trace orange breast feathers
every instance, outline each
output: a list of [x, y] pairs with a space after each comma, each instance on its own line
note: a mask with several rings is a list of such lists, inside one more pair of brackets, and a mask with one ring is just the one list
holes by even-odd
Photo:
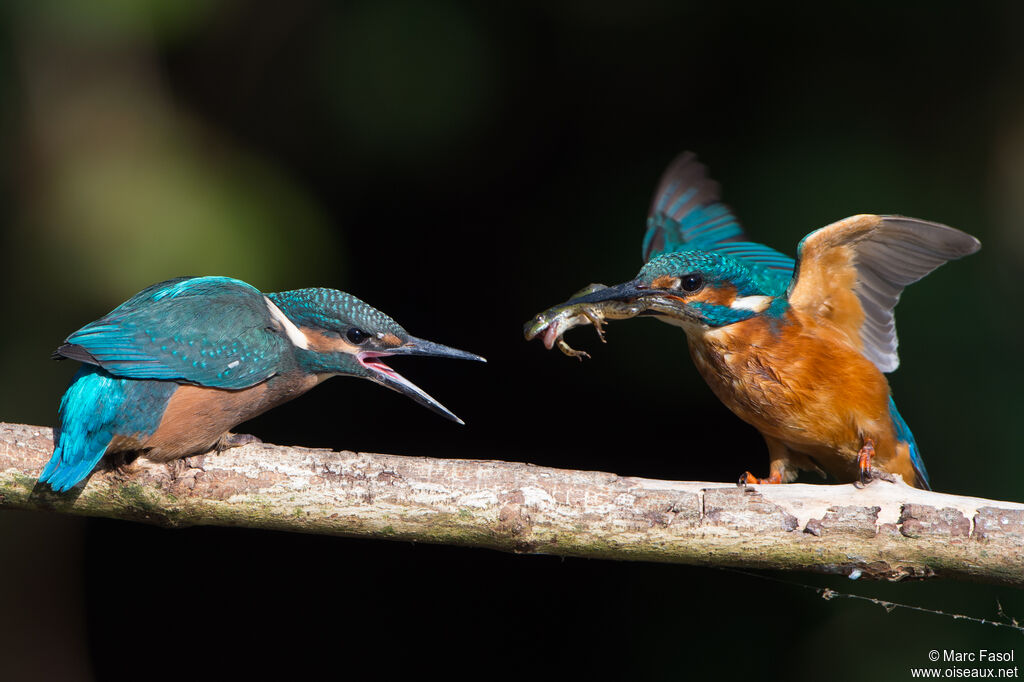
[[171, 397], [157, 429], [142, 445], [147, 457], [155, 461], [166, 461], [185, 456], [207, 452], [214, 447], [222, 436], [235, 426], [307, 391], [318, 383], [320, 377], [314, 376], [278, 376], [241, 391], [191, 385], [181, 385]]
[[882, 465], [896, 456], [895, 430], [888, 412], [889, 386], [883, 374], [863, 356], [845, 332], [829, 322], [818, 323], [804, 313], [790, 309], [782, 323], [759, 317], [712, 330], [691, 339], [690, 350], [699, 372], [726, 406], [769, 438], [779, 440], [790, 449], [810, 456], [819, 466], [843, 480], [848, 480], [865, 436], [875, 439], [877, 464]]

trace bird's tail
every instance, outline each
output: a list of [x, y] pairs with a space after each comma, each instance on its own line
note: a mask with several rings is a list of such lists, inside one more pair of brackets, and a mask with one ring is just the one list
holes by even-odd
[[92, 365], [83, 365], [61, 400], [59, 415], [61, 424], [55, 431], [53, 455], [40, 476], [39, 480], [50, 485], [57, 492], [63, 492], [73, 487], [87, 476], [101, 459], [114, 436], [112, 414], [123, 398], [120, 384], [124, 381], [112, 376], [100, 368]]
[[929, 477], [920, 451], [909, 427], [898, 411], [892, 398], [890, 396], [889, 405], [889, 410], [891, 418], [895, 426], [897, 439], [908, 444], [912, 466], [916, 475], [916, 486], [926, 490], [931, 490]]
[[39, 478], [40, 482], [48, 483], [55, 492], [63, 492], [70, 489], [87, 476], [103, 456], [109, 441], [91, 452], [82, 453], [74, 452], [72, 448], [67, 448], [63, 442], [58, 443], [51, 458]]

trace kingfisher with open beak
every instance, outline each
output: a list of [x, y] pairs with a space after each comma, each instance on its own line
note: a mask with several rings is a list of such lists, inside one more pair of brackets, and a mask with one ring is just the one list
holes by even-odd
[[584, 356], [566, 345], [561, 336], [573, 326], [590, 323], [600, 332], [605, 320], [648, 315], [683, 329], [695, 366], [718, 398], [738, 416], [758, 429], [767, 443], [770, 467], [767, 479], [744, 473], [740, 483], [781, 483], [794, 481], [800, 469], [829, 474], [842, 482], [865, 481], [873, 474], [899, 474], [909, 485], [930, 489], [928, 474], [913, 435], [895, 406], [885, 374], [899, 365], [893, 311], [903, 289], [946, 262], [977, 252], [981, 245], [976, 238], [948, 226], [907, 217], [882, 215], [855, 215], [810, 233], [798, 244], [796, 260], [766, 246], [749, 241], [730, 210], [719, 202], [718, 188], [691, 153], [683, 153], [669, 166], [658, 186], [650, 208], [643, 245], [644, 266], [633, 280], [613, 287], [591, 285], [571, 299], [542, 313], [526, 324], [527, 340], [540, 336], [548, 348], [556, 344], [567, 354]]
[[74, 332], [52, 355], [57, 359], [69, 358], [83, 363], [61, 401], [53, 455], [39, 478], [58, 492], [69, 490], [87, 476], [105, 454], [136, 453], [160, 463], [257, 441], [255, 437], [229, 432], [235, 426], [300, 395], [331, 376], [363, 377], [407, 396], [422, 405], [462, 425], [462, 421], [432, 397], [381, 361], [385, 356], [414, 355], [485, 361], [479, 356], [409, 335], [394, 319], [345, 292], [320, 287], [265, 294], [245, 282], [227, 277], [181, 277], [149, 286], [100, 319]]

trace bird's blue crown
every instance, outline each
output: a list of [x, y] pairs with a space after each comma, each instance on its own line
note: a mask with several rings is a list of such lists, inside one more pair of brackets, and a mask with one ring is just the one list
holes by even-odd
[[297, 325], [326, 330], [341, 331], [351, 326], [355, 326], [372, 333], [382, 332], [404, 337], [409, 335], [397, 322], [387, 315], [352, 295], [338, 290], [326, 288], [308, 288], [302, 289], [266, 294]]
[[738, 296], [762, 295], [778, 296], [785, 292], [785, 285], [776, 272], [728, 255], [714, 251], [688, 250], [660, 254], [652, 258], [641, 270], [636, 279], [646, 282], [650, 282], [662, 276], [680, 277], [689, 274], [700, 274], [705, 281], [713, 285], [731, 284], [736, 287]]

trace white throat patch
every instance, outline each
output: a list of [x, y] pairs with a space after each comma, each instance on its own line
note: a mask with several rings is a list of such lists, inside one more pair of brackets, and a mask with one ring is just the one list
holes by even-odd
[[733, 309], [737, 309], [748, 310], [759, 313], [764, 311], [771, 303], [774, 297], [762, 295], [753, 295], [749, 296], [736, 298], [729, 306]]
[[297, 347], [304, 349], [309, 349], [309, 340], [301, 330], [284, 314], [282, 310], [271, 301], [268, 297], [264, 296], [265, 302], [272, 317], [283, 327], [286, 334], [290, 341]]

